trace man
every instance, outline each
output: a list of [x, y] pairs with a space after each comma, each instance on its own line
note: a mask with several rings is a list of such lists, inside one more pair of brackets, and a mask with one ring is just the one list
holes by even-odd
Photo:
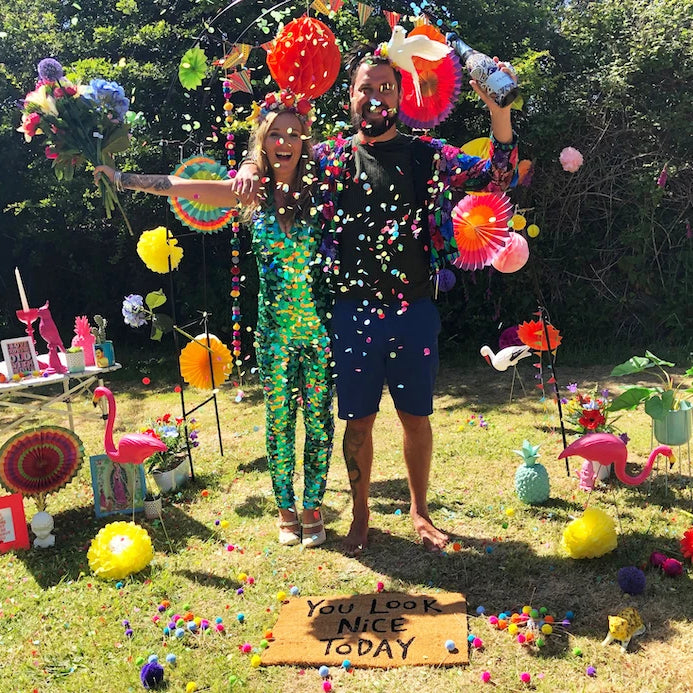
[[[405, 136], [397, 131], [397, 116], [401, 95], [401, 75], [384, 56], [363, 46], [353, 51], [349, 67], [351, 121], [357, 132], [352, 139], [317, 145], [316, 156], [323, 173], [324, 202], [321, 213], [329, 222], [323, 245], [326, 270], [331, 276], [335, 299], [331, 322], [339, 414], [346, 422], [343, 447], [353, 498], [353, 518], [345, 543], [346, 554], [357, 555], [367, 544], [369, 520], [368, 500], [373, 456], [372, 433], [384, 385], [386, 381], [403, 429], [403, 447], [411, 499], [410, 513], [415, 530], [428, 551], [441, 552], [448, 542], [448, 535], [434, 525], [428, 513], [427, 494], [433, 444], [430, 420], [434, 384], [438, 366], [437, 336], [440, 329], [439, 313], [432, 302], [431, 265], [455, 255], [449, 219], [450, 205], [448, 190], [502, 190], [510, 186], [518, 156], [508, 108], [501, 108], [472, 81], [471, 85], [490, 109], [493, 152], [488, 160], [467, 156], [443, 143]], [[237, 177], [238, 190], [247, 194], [254, 169], [250, 162]]]

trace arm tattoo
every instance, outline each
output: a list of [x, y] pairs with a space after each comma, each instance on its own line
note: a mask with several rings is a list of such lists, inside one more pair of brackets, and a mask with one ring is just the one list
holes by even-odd
[[357, 486], [361, 479], [361, 471], [358, 465], [357, 458], [358, 453], [366, 438], [365, 433], [355, 433], [347, 431], [343, 439], [343, 452], [346, 464], [350, 486], [351, 486], [353, 499], [356, 500]]
[[137, 190], [144, 190], [165, 191], [170, 189], [172, 185], [167, 175], [143, 175], [127, 173], [122, 173], [122, 182], [123, 186], [129, 188]]

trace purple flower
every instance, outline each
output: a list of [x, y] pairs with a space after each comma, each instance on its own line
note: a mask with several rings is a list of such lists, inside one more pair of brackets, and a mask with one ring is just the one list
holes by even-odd
[[577, 382], [573, 382], [575, 383], [569, 383], [567, 386], [567, 390], [571, 393], [575, 394], [578, 390], [578, 387]]
[[140, 295], [132, 294], [125, 297], [122, 306], [122, 313], [125, 323], [133, 327], [139, 327], [145, 325], [147, 322], [144, 309], [144, 298]]
[[618, 436], [623, 442], [626, 446], [629, 443], [630, 439], [627, 433], [623, 432], [625, 433], [622, 433]]
[[601, 390], [601, 395], [605, 400], [608, 399], [609, 395], [609, 391], [608, 389], [605, 389]]
[[45, 58], [38, 63], [38, 74], [41, 79], [50, 82], [56, 82], [64, 77], [64, 73], [62, 65], [56, 60], [52, 58]]

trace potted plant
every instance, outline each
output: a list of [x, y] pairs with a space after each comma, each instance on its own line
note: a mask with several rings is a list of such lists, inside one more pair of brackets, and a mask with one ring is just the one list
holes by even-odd
[[85, 358], [85, 354], [83, 348], [80, 346], [71, 346], [65, 351], [66, 366], [69, 373], [75, 373], [82, 372], [86, 369]]
[[97, 326], [91, 329], [95, 339], [94, 349], [95, 353], [96, 365], [103, 368], [114, 365], [115, 361], [114, 349], [112, 341], [107, 339], [106, 332], [106, 328], [108, 321], [100, 315], [94, 315], [94, 321]]
[[[693, 391], [692, 387], [684, 388], [685, 380], [678, 380], [664, 369], [664, 367], [675, 367], [674, 363], [661, 359], [647, 350], [644, 356], [634, 356], [614, 368], [610, 375], [617, 376], [638, 374], [655, 367], [661, 372], [657, 373], [662, 385], [652, 388], [637, 386], [628, 389], [613, 401], [609, 408], [611, 412], [623, 409], [634, 409], [643, 401], [645, 406], [645, 412], [652, 418], [655, 438], [661, 443], [668, 445], [680, 445], [685, 443], [691, 438], [693, 411], [693, 406], [690, 401], [690, 395]], [[693, 366], [684, 373], [688, 377], [693, 377]]]
[[161, 517], [162, 507], [162, 499], [160, 493], [152, 491], [149, 486], [149, 481], [147, 484], [144, 500], [144, 514], [147, 519], [157, 519]]
[[190, 465], [189, 450], [199, 445], [197, 426], [196, 420], [174, 417], [169, 413], [155, 418], [143, 432], [153, 435], [163, 441], [168, 447], [167, 451], [157, 453], [148, 459], [148, 470], [161, 493], [166, 493], [177, 489], [185, 484], [190, 477]]
[[[566, 387], [573, 397], [562, 399], [563, 410], [565, 418], [580, 436], [591, 433], [616, 433], [619, 429], [614, 425], [618, 418], [610, 418], [611, 402], [608, 389], [599, 390], [597, 385], [593, 390], [582, 392], [578, 389], [577, 383], [571, 383]], [[603, 465], [596, 461], [591, 461], [594, 472], [598, 479], [603, 481], [609, 477], [611, 467]], [[629, 438], [625, 432], [618, 435], [627, 443]]]

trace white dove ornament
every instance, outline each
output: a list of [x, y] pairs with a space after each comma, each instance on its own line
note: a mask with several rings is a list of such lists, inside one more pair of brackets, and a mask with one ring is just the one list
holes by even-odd
[[418, 74], [414, 65], [412, 58], [416, 56], [432, 62], [438, 61], [445, 57], [451, 50], [450, 46], [440, 42], [432, 40], [424, 35], [417, 35], [406, 38], [406, 30], [397, 24], [393, 29], [391, 38], [387, 45], [387, 56], [393, 65], [411, 74], [416, 96], [417, 105], [422, 105], [422, 98]]

